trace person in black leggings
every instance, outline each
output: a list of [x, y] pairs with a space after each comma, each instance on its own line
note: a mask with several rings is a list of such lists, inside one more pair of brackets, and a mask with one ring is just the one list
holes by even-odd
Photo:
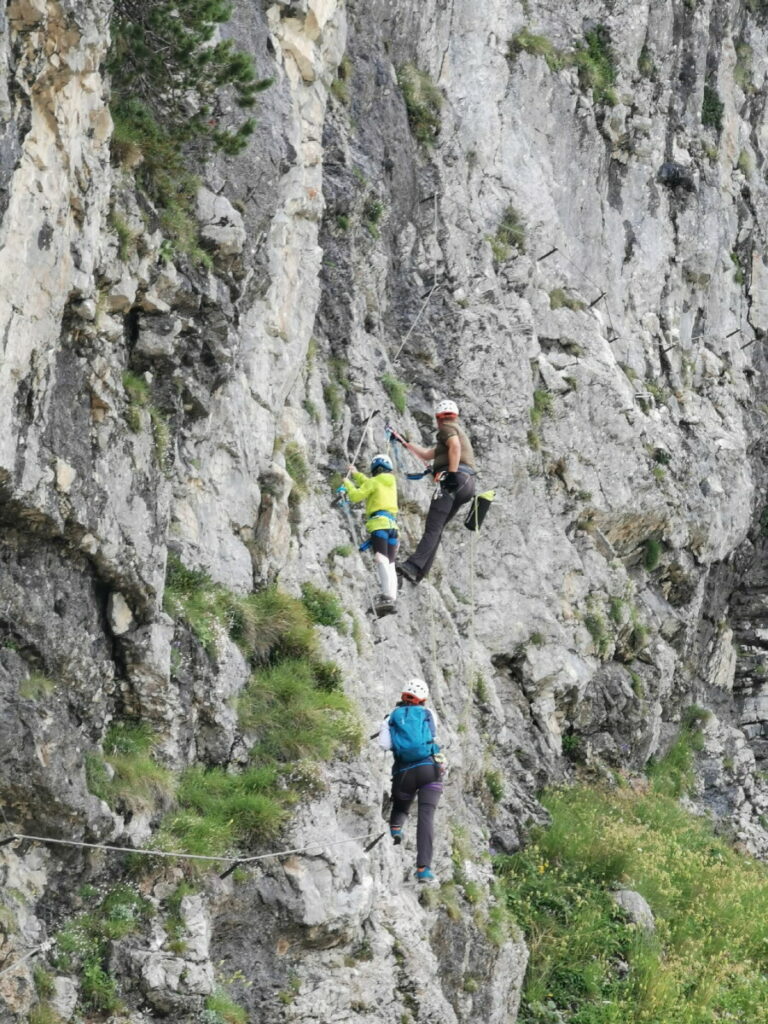
[[430, 571], [445, 527], [461, 508], [474, 497], [476, 489], [476, 467], [471, 443], [458, 421], [458, 407], [452, 400], [443, 400], [435, 406], [437, 429], [435, 445], [428, 449], [409, 442], [401, 442], [423, 460], [432, 460], [432, 472], [438, 487], [429, 507], [423, 535], [415, 551], [396, 568], [397, 574], [417, 585]]
[[[442, 777], [443, 771], [442, 759], [437, 742], [437, 720], [435, 712], [425, 706], [429, 694], [427, 684], [421, 679], [412, 679], [407, 683], [393, 712], [385, 718], [378, 735], [379, 745], [393, 752], [394, 760], [392, 778], [392, 806], [389, 822], [391, 835], [396, 845], [401, 842], [404, 825], [413, 801], [417, 798], [417, 880], [424, 883], [435, 878], [431, 870], [435, 811], [443, 789]], [[427, 745], [407, 759], [398, 754], [399, 737], [402, 733], [401, 721], [414, 720], [407, 728], [422, 732]], [[406, 712], [398, 712], [405, 707]]]

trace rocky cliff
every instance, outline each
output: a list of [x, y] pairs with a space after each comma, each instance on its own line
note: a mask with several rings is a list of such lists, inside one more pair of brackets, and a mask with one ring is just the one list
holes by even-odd
[[[252, 668], [226, 629], [207, 642], [164, 599], [168, 565], [185, 566], [235, 601], [275, 583], [296, 597], [306, 582], [335, 594], [343, 606], [342, 629], [320, 625], [324, 657], [336, 661], [367, 736], [409, 675], [427, 679], [443, 726], [451, 773], [438, 817], [438, 889], [426, 897], [412, 885], [412, 847], [366, 846], [381, 831], [388, 762], [372, 745], [325, 764], [277, 839], [247, 843], [243, 855], [300, 852], [186, 878], [179, 861], [130, 864], [122, 853], [16, 839], [0, 847], [0, 1019], [151, 1021], [515, 1021], [528, 950], [513, 924], [497, 919], [489, 852], [515, 850], [542, 813], [535, 793], [583, 762], [599, 772], [640, 767], [668, 746], [689, 706], [709, 708], [696, 800], [730, 825], [746, 849], [765, 855], [768, 612], [764, 560], [766, 261], [768, 12], [761, 0], [590, 0], [584, 3], [299, 0], [258, 5], [239, 0], [224, 30], [252, 53], [259, 73], [276, 81], [258, 100], [258, 127], [244, 155], [207, 162], [196, 202], [204, 261], [169, 246], [160, 211], [136, 188], [134, 160], [110, 152], [109, 0], [11, 0], [0, 15], [0, 522], [0, 789], [4, 833], [128, 847], [153, 845], [174, 798], [105, 802], [86, 769], [101, 760], [108, 731], [126, 720], [152, 730], [154, 762], [172, 778], [194, 765], [244, 771], [249, 739], [234, 709]], [[428, 444], [435, 399], [457, 400], [496, 503], [478, 538], [454, 523], [429, 582], [402, 591], [398, 616], [374, 622], [367, 609], [372, 567], [354, 552], [328, 483], [362, 439], [362, 460], [383, 448], [386, 419]], [[138, 926], [104, 935], [98, 958], [61, 959], [84, 913], [124, 886], [137, 896], [119, 905]], [[430, 494], [425, 482], [401, 483], [403, 549], [417, 542]], [[118, 979], [119, 1002], [100, 996], [98, 969]], [[248, 1018], [228, 1016], [222, 991], [247, 1010]]]

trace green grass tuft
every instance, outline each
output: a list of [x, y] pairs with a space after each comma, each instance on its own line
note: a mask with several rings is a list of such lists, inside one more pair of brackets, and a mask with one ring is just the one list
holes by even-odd
[[178, 810], [167, 818], [162, 828], [169, 841], [185, 851], [215, 856], [233, 852], [239, 843], [255, 844], [277, 837], [304, 784], [295, 771], [299, 759], [314, 762], [328, 760], [343, 748], [358, 750], [361, 734], [349, 700], [337, 688], [327, 686], [329, 674], [337, 681], [337, 673], [329, 663], [314, 663], [306, 658], [281, 660], [254, 673], [237, 702], [241, 728], [256, 739], [250, 753], [252, 762], [242, 773], [197, 765], [182, 773], [178, 791]]
[[342, 746], [355, 747], [358, 737], [357, 726], [348, 699], [337, 690], [320, 686], [312, 664], [306, 659], [285, 660], [255, 673], [241, 695], [238, 706], [240, 724], [245, 731], [258, 737], [254, 752], [255, 756], [276, 761], [289, 761], [304, 758], [327, 760]]
[[186, 770], [181, 776], [178, 793], [178, 810], [167, 818], [162, 829], [183, 851], [213, 856], [233, 853], [238, 842], [255, 843], [275, 838], [287, 819], [288, 809], [295, 799], [291, 791], [278, 787], [278, 771], [275, 765], [253, 765], [240, 772], [229, 772], [220, 766], [208, 769], [198, 764]]
[[46, 1002], [42, 1002], [30, 1009], [26, 1024], [64, 1024], [64, 1019]]
[[311, 619], [304, 603], [272, 586], [244, 598], [235, 598], [231, 629], [233, 638], [255, 664], [273, 662], [282, 658], [305, 657], [313, 659], [318, 655], [318, 641], [313, 629]]
[[122, 385], [129, 397], [130, 402], [141, 407], [146, 407], [150, 401], [150, 387], [144, 376], [138, 375], [130, 371], [125, 371], [122, 376]]
[[154, 912], [151, 904], [129, 885], [119, 884], [108, 892], [92, 912], [79, 915], [68, 923], [56, 936], [56, 952], [53, 965], [69, 974], [78, 974], [82, 1004], [88, 1009], [108, 1013], [118, 1010], [121, 1005], [116, 981], [106, 969], [110, 942], [140, 931]]
[[36, 992], [41, 999], [49, 999], [54, 993], [54, 982], [53, 975], [42, 967], [37, 964], [33, 969], [33, 978]]
[[613, 651], [614, 645], [612, 636], [605, 619], [600, 610], [593, 603], [582, 619], [593, 641], [596, 655], [601, 661], [607, 660]]
[[301, 585], [302, 601], [313, 623], [332, 627], [342, 634], [346, 634], [348, 630], [344, 615], [344, 610], [335, 594], [317, 587], [310, 582], [306, 582]]
[[[574, 66], [578, 69], [580, 86], [583, 90], [592, 92], [594, 102], [614, 106], [618, 100], [614, 87], [617, 75], [615, 56], [611, 47], [608, 29], [603, 25], [599, 25], [587, 32], [582, 43], [572, 51], [559, 51], [545, 36], [534, 34], [524, 27], [508, 43], [507, 58], [512, 64], [522, 51], [542, 57], [553, 72], [569, 66]], [[648, 67], [646, 62], [641, 68], [641, 73], [647, 73]]]
[[707, 84], [704, 89], [701, 117], [702, 126], [713, 128], [716, 132], [720, 132], [722, 128], [722, 121], [724, 110], [724, 104], [720, 99], [719, 94], [715, 88]]
[[365, 204], [363, 212], [363, 222], [370, 235], [377, 240], [380, 236], [379, 222], [384, 211], [384, 205], [382, 201], [375, 197], [369, 197]]
[[403, 414], [406, 408], [409, 386], [389, 373], [385, 373], [382, 377], [382, 385], [394, 407], [398, 413]]
[[163, 599], [163, 610], [175, 619], [183, 621], [197, 638], [207, 653], [212, 656], [217, 654], [223, 637], [230, 634], [234, 627], [236, 602], [235, 597], [223, 587], [213, 582], [206, 571], [186, 567], [175, 554], [169, 554], [166, 570], [166, 581]]
[[428, 146], [432, 146], [440, 131], [440, 113], [443, 101], [442, 93], [426, 72], [421, 71], [412, 64], [405, 64], [399, 68], [397, 75], [399, 85], [402, 92], [411, 129], [418, 142]]
[[294, 441], [288, 441], [284, 446], [285, 468], [294, 483], [294, 490], [298, 497], [304, 497], [308, 493], [309, 467], [304, 454], [299, 444]]
[[651, 572], [657, 568], [661, 560], [662, 548], [662, 543], [657, 537], [650, 537], [645, 541], [643, 563], [646, 571]]
[[104, 757], [89, 751], [85, 757], [86, 782], [91, 792], [113, 806], [123, 805], [133, 812], [153, 811], [156, 807], [171, 800], [174, 792], [174, 782], [172, 773], [153, 759], [152, 751], [156, 739], [146, 723], [120, 722], [111, 724], [103, 742]]
[[647, 44], [644, 43], [637, 61], [637, 67], [641, 76], [645, 78], [654, 78], [658, 75], [658, 70], [654, 62]]
[[152, 402], [150, 386], [145, 378], [130, 371], [124, 371], [122, 379], [123, 387], [129, 397], [129, 403], [125, 413], [127, 423], [131, 432], [138, 433], [143, 429], [145, 422], [144, 411], [148, 417], [153, 435], [156, 459], [161, 468], [165, 469], [170, 441], [170, 430], [167, 420]]
[[485, 778], [486, 785], [494, 803], [498, 803], [503, 799], [504, 793], [504, 781], [499, 771], [486, 771]]
[[349, 83], [351, 79], [353, 68], [352, 62], [349, 57], [345, 55], [342, 59], [337, 69], [336, 76], [331, 84], [330, 89], [331, 94], [340, 102], [346, 105], [350, 102], [349, 87]]
[[165, 611], [174, 618], [185, 622], [207, 652], [215, 656], [223, 636], [230, 636], [254, 664], [286, 657], [317, 657], [318, 644], [306, 606], [300, 601], [272, 586], [248, 596], [235, 595], [224, 587], [214, 583], [205, 571], [186, 567], [175, 555], [169, 555], [163, 604]]
[[586, 309], [586, 305], [583, 301], [579, 300], [568, 294], [567, 290], [560, 288], [556, 288], [549, 293], [550, 303], [550, 308], [554, 310], [564, 308], [574, 311], [582, 311]]
[[[177, 809], [167, 816], [156, 838], [158, 845], [210, 856], [225, 856], [244, 842], [250, 845], [277, 837], [302, 792], [317, 791], [319, 778], [314, 762], [328, 760], [344, 748], [356, 750], [360, 742], [359, 726], [342, 688], [342, 672], [335, 663], [321, 660], [313, 621], [344, 628], [343, 611], [334, 595], [306, 583], [302, 601], [271, 587], [243, 598], [212, 582], [206, 572], [186, 568], [178, 559], [170, 558], [165, 607], [175, 617], [184, 621], [202, 642], [224, 630], [257, 668], [237, 701], [240, 725], [253, 741], [249, 765], [242, 771], [196, 765], [183, 772], [178, 782]], [[183, 943], [180, 934], [171, 941]]]
[[616, 68], [615, 57], [611, 48], [608, 30], [604, 25], [599, 25], [585, 34], [585, 42], [573, 53], [573, 61], [578, 69], [580, 82], [582, 89], [591, 89], [594, 103], [603, 103], [610, 106], [616, 105], [617, 99], [614, 87], [616, 79]]
[[49, 697], [54, 693], [56, 685], [53, 681], [43, 674], [38, 672], [31, 672], [26, 679], [22, 680], [19, 687], [19, 695], [24, 698], [37, 701]]
[[327, 382], [323, 388], [323, 393], [324, 399], [331, 421], [337, 423], [342, 419], [344, 407], [343, 395], [339, 385], [335, 382]]
[[136, 236], [122, 216], [112, 207], [109, 212], [107, 220], [108, 226], [114, 231], [118, 241], [118, 254], [120, 259], [124, 261], [130, 256], [136, 240]]
[[[545, 389], [535, 389], [533, 396], [533, 405], [530, 411], [530, 419], [534, 433], [538, 431], [541, 421], [544, 416], [552, 416], [554, 407], [554, 401], [552, 393]], [[535, 447], [532, 443], [531, 447]]]
[[528, 28], [523, 28], [508, 41], [507, 58], [512, 64], [521, 52], [543, 57], [551, 71], [561, 70], [565, 63], [564, 56], [555, 48], [549, 39], [544, 36], [530, 32]]
[[510, 205], [505, 211], [496, 233], [488, 238], [493, 252], [494, 260], [498, 263], [504, 262], [510, 258], [513, 249], [517, 249], [520, 253], [525, 253], [525, 228], [518, 213], [514, 207]]
[[221, 1024], [247, 1024], [249, 1019], [247, 1011], [236, 1003], [221, 989], [217, 989], [211, 994], [205, 998], [205, 1008], [210, 1014], [215, 1014]]
[[679, 798], [692, 792], [695, 780], [693, 769], [694, 754], [703, 748], [703, 737], [699, 727], [710, 714], [694, 706], [688, 709], [684, 715], [679, 735], [665, 756], [659, 760], [650, 762], [647, 771], [655, 792], [670, 798]]

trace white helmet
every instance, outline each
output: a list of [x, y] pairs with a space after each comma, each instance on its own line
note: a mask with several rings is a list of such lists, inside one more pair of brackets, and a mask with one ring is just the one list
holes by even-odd
[[442, 400], [435, 405], [434, 413], [436, 417], [443, 415], [459, 415], [459, 410], [455, 402], [448, 400]]
[[402, 696], [410, 696], [419, 701], [426, 701], [429, 697], [429, 692], [428, 687], [425, 681], [417, 678], [408, 681], [402, 689]]

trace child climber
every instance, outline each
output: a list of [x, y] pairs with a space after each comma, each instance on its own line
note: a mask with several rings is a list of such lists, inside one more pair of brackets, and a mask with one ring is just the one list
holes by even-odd
[[443, 761], [439, 746], [436, 742], [437, 720], [435, 712], [425, 706], [429, 696], [427, 684], [422, 679], [411, 679], [403, 689], [400, 701], [382, 723], [378, 736], [379, 745], [394, 754], [392, 778], [392, 808], [390, 816], [390, 832], [396, 845], [401, 842], [404, 825], [414, 798], [418, 798], [417, 837], [417, 860], [416, 877], [418, 882], [428, 882], [435, 878], [431, 870], [434, 814], [442, 792]]
[[366, 527], [370, 535], [376, 569], [382, 593], [376, 600], [374, 610], [379, 617], [396, 611], [395, 604], [398, 592], [395, 559], [399, 541], [397, 522], [398, 505], [397, 500], [397, 486], [390, 459], [384, 453], [373, 456], [370, 467], [371, 476], [367, 477], [350, 466], [349, 475], [343, 482], [349, 500], [354, 503], [366, 500]]

